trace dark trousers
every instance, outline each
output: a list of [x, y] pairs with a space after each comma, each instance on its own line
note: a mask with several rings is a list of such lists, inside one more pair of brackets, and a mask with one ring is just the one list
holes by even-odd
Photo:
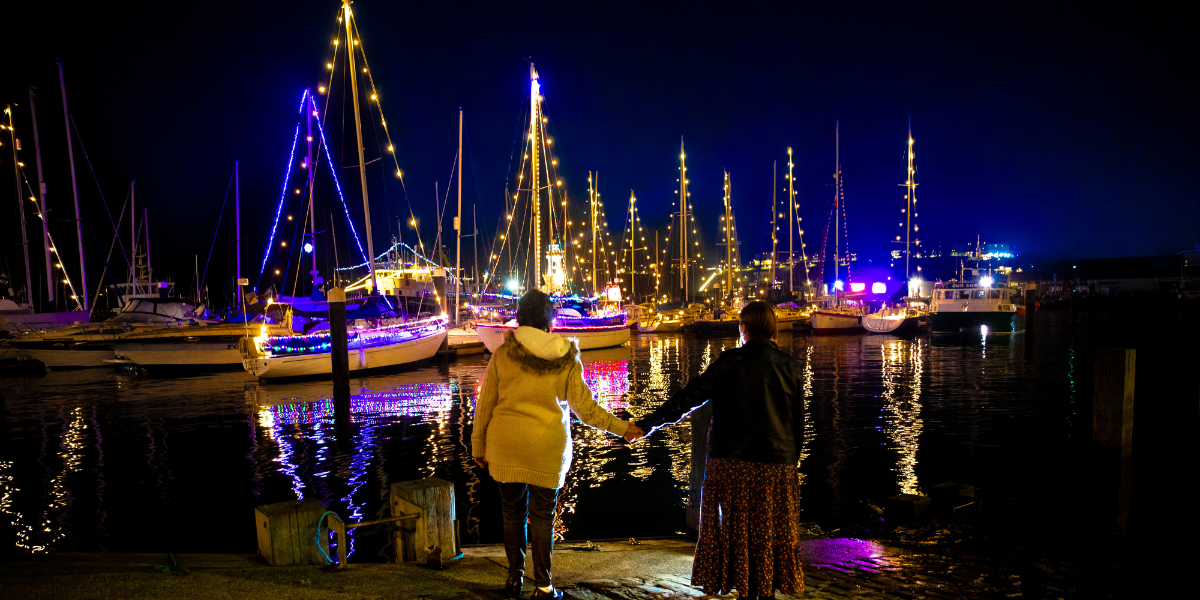
[[[542, 587], [551, 586], [551, 560], [553, 548], [553, 527], [558, 489], [551, 489], [520, 483], [506, 483], [500, 482], [499, 486], [502, 503], [505, 545], [510, 577], [524, 576], [527, 539], [532, 537], [533, 579], [536, 586]], [[528, 520], [528, 536], [526, 524]]]

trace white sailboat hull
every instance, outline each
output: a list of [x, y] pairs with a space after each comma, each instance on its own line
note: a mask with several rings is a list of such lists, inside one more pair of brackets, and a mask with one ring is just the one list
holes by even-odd
[[858, 333], [863, 332], [862, 317], [858, 315], [842, 313], [822, 312], [818, 311], [811, 314], [811, 326], [814, 334], [825, 334]]
[[[349, 368], [350, 372], [399, 366], [433, 358], [448, 334], [444, 328], [435, 334], [394, 344], [358, 349], [352, 349], [348, 352], [349, 360]], [[270, 379], [332, 375], [331, 357], [329, 353], [303, 355], [250, 358], [246, 358], [241, 361], [246, 371], [262, 379]]]
[[684, 325], [682, 321], [658, 321], [638, 325], [639, 332], [646, 333], [668, 333], [681, 332]]
[[[628, 325], [615, 325], [606, 327], [572, 328], [557, 328], [553, 331], [565, 338], [578, 338], [578, 346], [581, 351], [619, 346], [628, 342], [631, 334]], [[483, 341], [489, 352], [495, 352], [504, 342], [504, 334], [508, 331], [515, 331], [516, 327], [502, 324], [480, 324], [475, 326], [479, 337]]]

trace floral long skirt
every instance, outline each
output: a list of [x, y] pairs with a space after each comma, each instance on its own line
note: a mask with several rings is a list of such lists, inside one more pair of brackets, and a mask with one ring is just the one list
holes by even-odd
[[701, 509], [700, 531], [693, 566], [692, 583], [703, 588], [706, 594], [727, 594], [736, 588], [740, 597], [773, 596], [775, 588], [788, 595], [796, 595], [804, 591], [799, 544], [799, 486], [794, 467], [789, 465], [750, 462], [732, 459], [709, 458], [707, 462]]

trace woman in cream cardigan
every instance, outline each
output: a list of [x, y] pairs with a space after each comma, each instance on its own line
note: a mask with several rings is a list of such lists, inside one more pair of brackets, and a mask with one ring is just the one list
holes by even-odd
[[622, 421], [597, 404], [582, 377], [582, 366], [576, 344], [550, 332], [554, 308], [547, 294], [532, 289], [519, 300], [517, 316], [518, 329], [505, 335], [505, 341], [491, 357], [476, 405], [472, 437], [473, 457], [479, 466], [487, 469], [500, 488], [509, 576], [504, 590], [515, 597], [523, 591], [526, 538], [532, 538], [534, 599], [560, 599], [563, 593], [553, 587], [550, 570], [553, 545], [553, 525], [558, 491], [563, 485], [572, 460], [569, 407], [583, 423], [633, 441], [643, 434], [632, 422]]

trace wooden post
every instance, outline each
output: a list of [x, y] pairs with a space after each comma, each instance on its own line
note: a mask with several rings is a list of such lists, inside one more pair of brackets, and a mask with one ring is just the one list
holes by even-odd
[[1032, 334], [1037, 310], [1037, 283], [1026, 284], [1025, 297], [1025, 323], [1026, 335]]
[[342, 519], [335, 514], [329, 514], [326, 518], [325, 522], [321, 524], [321, 532], [318, 537], [320, 544], [326, 555], [329, 555], [329, 537], [328, 533], [331, 531], [337, 533], [338, 547], [338, 553], [337, 568], [341, 569], [346, 567], [347, 561], [347, 554], [349, 543], [346, 524]]
[[1094, 382], [1092, 440], [1094, 444], [1121, 448], [1121, 459], [1129, 459], [1132, 453], [1136, 359], [1136, 349], [1105, 348], [1100, 350], [1096, 360]]
[[344, 289], [338, 286], [330, 289], [327, 296], [331, 339], [331, 352], [330, 357], [332, 370], [333, 392], [336, 410], [343, 408], [348, 412], [350, 400], [349, 373], [348, 340], [346, 317], [346, 301]]
[[402, 525], [394, 534], [394, 540], [397, 562], [426, 561], [428, 556], [437, 553], [430, 550], [435, 546], [442, 557], [449, 558], [457, 557], [460, 553], [460, 545], [457, 536], [454, 484], [437, 478], [427, 478], [419, 480], [392, 484], [390, 492], [391, 515], [420, 514], [416, 519], [401, 521]]
[[[318, 550], [317, 544], [319, 520], [327, 508], [317, 500], [302, 500], [276, 503], [262, 506], [255, 509], [255, 518], [259, 553], [271, 566], [318, 565], [325, 565], [326, 562]], [[339, 545], [347, 545], [340, 542], [344, 538], [339, 537]]]
[[[438, 297], [441, 310], [443, 315], [448, 315], [447, 295], [446, 286], [446, 272], [444, 268], [434, 268], [432, 275], [435, 291]], [[439, 349], [439, 353], [443, 353], [448, 351], [448, 336], [443, 340]], [[455, 311], [457, 315], [457, 305]]]
[[707, 403], [694, 411], [689, 417], [691, 428], [691, 465], [689, 475], [689, 501], [686, 510], [686, 518], [688, 527], [692, 530], [698, 532], [699, 528], [707, 456], [709, 428], [712, 420], [712, 407]]

